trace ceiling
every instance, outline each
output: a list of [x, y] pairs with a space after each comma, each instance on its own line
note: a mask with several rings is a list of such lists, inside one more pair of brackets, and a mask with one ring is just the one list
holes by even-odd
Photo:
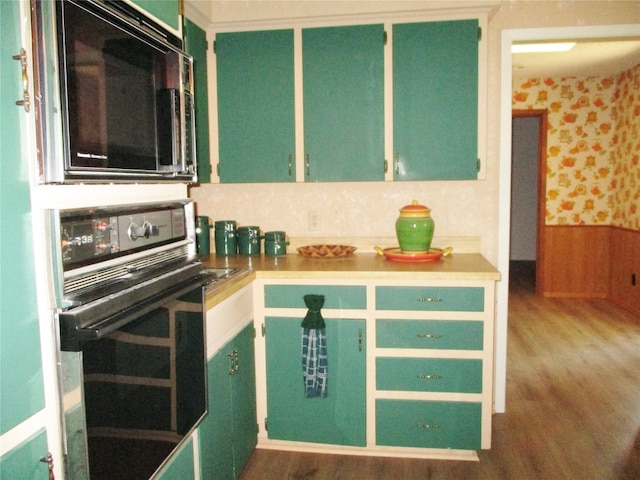
[[[640, 64], [640, 38], [627, 38], [623, 39], [616, 39], [576, 40], [577, 44], [569, 52], [553, 53], [536, 53], [512, 54], [513, 76], [529, 78], [538, 77], [579, 76], [599, 76], [616, 74], [622, 71]], [[540, 43], [538, 42], [517, 42], [521, 43]]]

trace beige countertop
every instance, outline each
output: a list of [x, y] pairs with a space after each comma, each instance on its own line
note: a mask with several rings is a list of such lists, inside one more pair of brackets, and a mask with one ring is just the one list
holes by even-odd
[[276, 279], [376, 279], [427, 280], [500, 280], [500, 272], [481, 255], [476, 253], [455, 253], [437, 260], [426, 262], [401, 262], [388, 259], [375, 253], [355, 253], [348, 257], [332, 259], [316, 259], [303, 256], [294, 252], [283, 256], [268, 256], [264, 255], [248, 256], [238, 255], [225, 257], [212, 255], [204, 258], [203, 262], [207, 268], [222, 267], [237, 267], [247, 269], [255, 278]]

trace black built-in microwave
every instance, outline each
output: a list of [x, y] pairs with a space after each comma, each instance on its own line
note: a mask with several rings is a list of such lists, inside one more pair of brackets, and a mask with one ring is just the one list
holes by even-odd
[[39, 90], [36, 105], [39, 109], [40, 183], [173, 181], [192, 182], [197, 180], [195, 151], [192, 58], [183, 51], [182, 40], [125, 2], [90, 0], [33, 0], [35, 8], [34, 42], [37, 55], [36, 86]]

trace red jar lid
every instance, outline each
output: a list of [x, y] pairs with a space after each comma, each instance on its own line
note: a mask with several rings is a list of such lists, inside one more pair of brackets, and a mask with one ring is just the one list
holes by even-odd
[[418, 204], [418, 200], [413, 200], [411, 205], [406, 205], [400, 209], [400, 217], [430, 217], [430, 209], [424, 205]]

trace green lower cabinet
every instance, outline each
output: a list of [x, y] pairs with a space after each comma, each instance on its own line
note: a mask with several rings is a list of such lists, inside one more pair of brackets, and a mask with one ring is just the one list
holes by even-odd
[[485, 309], [484, 300], [485, 292], [483, 287], [407, 287], [377, 286], [376, 291], [376, 310], [422, 311], [481, 312]]
[[159, 480], [174, 480], [178, 479], [183, 480], [195, 479], [194, 459], [193, 450], [193, 442], [190, 437], [173, 456], [167, 464], [154, 479]]
[[479, 449], [481, 445], [481, 403], [469, 402], [395, 400], [377, 399], [376, 404], [376, 444], [382, 446], [414, 447], [471, 450]]
[[440, 350], [446, 349], [469, 350], [479, 351], [483, 349], [483, 341], [484, 325], [482, 321], [444, 320], [434, 320], [376, 319], [376, 347], [381, 348], [433, 349]]
[[275, 317], [265, 317], [266, 331], [267, 399], [267, 427], [269, 439], [285, 440], [351, 446], [366, 446], [366, 397], [365, 364], [366, 359], [365, 320], [356, 319], [324, 319], [326, 324], [328, 375], [327, 397], [306, 398], [302, 371], [301, 342], [301, 318]]
[[6, 479], [35, 480], [47, 478], [48, 464], [38, 460], [46, 455], [47, 449], [47, 443], [46, 432], [43, 428], [34, 436], [1, 457], [0, 458], [0, 478]]
[[429, 392], [449, 392], [482, 393], [482, 360], [476, 359], [450, 359], [428, 358], [394, 358], [378, 357], [376, 361], [376, 389], [383, 390]]
[[199, 427], [200, 443], [201, 478], [209, 480], [228, 480], [237, 479], [257, 443], [257, 423], [256, 418], [254, 334], [253, 325], [250, 324], [230, 342], [211, 358], [208, 363], [208, 414]]
[[292, 285], [266, 285], [264, 289], [265, 301], [266, 308], [306, 308], [304, 297], [307, 294], [312, 293], [316, 295], [323, 295], [325, 299], [323, 306], [324, 309], [366, 309], [366, 287], [358, 285], [354, 286], [332, 285]]

